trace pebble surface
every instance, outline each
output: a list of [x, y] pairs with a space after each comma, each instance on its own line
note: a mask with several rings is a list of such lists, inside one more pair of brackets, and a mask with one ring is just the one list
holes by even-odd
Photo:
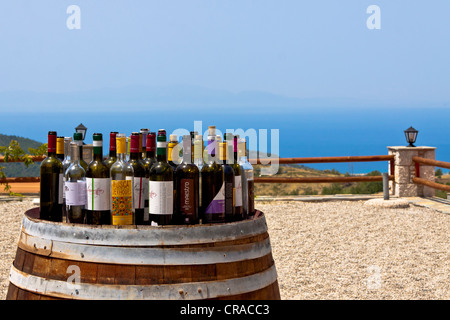
[[[299, 201], [285, 202], [257, 202], [256, 207], [265, 213], [269, 231], [273, 255], [278, 275], [281, 299], [434, 299], [448, 300], [450, 296], [449, 259], [450, 240], [449, 236], [450, 216], [431, 209], [412, 205], [405, 208], [366, 206], [364, 201], [304, 202]], [[0, 202], [0, 299], [5, 299], [9, 282], [9, 270], [14, 259], [23, 213], [27, 210], [36, 206], [29, 199], [24, 201]]]

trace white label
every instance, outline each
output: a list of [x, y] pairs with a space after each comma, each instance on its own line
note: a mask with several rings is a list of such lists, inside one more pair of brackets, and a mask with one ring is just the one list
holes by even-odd
[[65, 182], [66, 198], [66, 205], [71, 206], [79, 206], [86, 205], [86, 181], [78, 180], [80, 181], [74, 182]]
[[[145, 203], [146, 197], [150, 196], [149, 195], [149, 182], [148, 178], [142, 177], [134, 177], [133, 186], [134, 208], [137, 209], [141, 209], [145, 208]], [[144, 219], [145, 221], [145, 216]]]
[[103, 141], [93, 141], [93, 147], [102, 147], [102, 145]]
[[149, 181], [149, 212], [152, 214], [173, 214], [173, 181]]
[[235, 207], [239, 207], [242, 206], [243, 203], [242, 198], [242, 180], [240, 175], [236, 176], [235, 177]]
[[59, 185], [58, 200], [58, 204], [63, 204], [64, 202], [64, 196], [63, 198], [64, 190], [64, 176], [61, 172], [59, 175]]
[[110, 178], [86, 178], [87, 202], [87, 210], [111, 210], [111, 182]]

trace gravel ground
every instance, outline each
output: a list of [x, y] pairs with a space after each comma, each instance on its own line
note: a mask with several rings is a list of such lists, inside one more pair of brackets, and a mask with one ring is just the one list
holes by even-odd
[[[406, 208], [382, 208], [364, 205], [364, 201], [346, 201], [313, 203], [296, 201], [294, 202], [257, 202], [257, 208], [266, 214], [273, 254], [276, 265], [282, 299], [439, 299], [448, 300], [450, 296], [449, 261], [449, 233], [450, 216], [430, 209], [414, 206]], [[1, 218], [0, 231], [0, 299], [5, 299], [8, 286], [9, 270], [15, 255], [17, 241], [23, 212], [35, 206], [29, 201], [21, 202], [0, 202], [0, 214]]]

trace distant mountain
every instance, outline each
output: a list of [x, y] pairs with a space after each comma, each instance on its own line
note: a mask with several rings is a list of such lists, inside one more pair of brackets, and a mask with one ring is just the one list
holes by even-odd
[[[7, 177], [38, 177], [40, 173], [39, 169], [39, 165], [40, 164], [36, 163], [27, 167], [22, 163], [0, 163], [1, 166], [4, 167], [3, 171]], [[24, 151], [28, 153], [28, 148], [36, 148], [42, 145], [42, 143], [31, 139], [26, 138], [13, 135], [8, 135], [0, 134], [0, 146], [9, 146], [11, 140], [16, 140]]]
[[13, 135], [8, 135], [0, 134], [0, 146], [9, 146], [11, 140], [16, 140], [24, 151], [28, 153], [28, 149], [31, 148], [36, 148], [42, 145], [43, 143], [31, 139]]
[[129, 86], [117, 88], [106, 88], [95, 90], [59, 93], [22, 91], [0, 92], [0, 110], [18, 110], [25, 111], [47, 110], [51, 108], [60, 112], [72, 110], [83, 111], [99, 111], [106, 110], [110, 111], [127, 109], [140, 110], [152, 108], [161, 108], [177, 110], [181, 108], [190, 108], [194, 111], [206, 108], [215, 108], [238, 110], [247, 107], [270, 108], [274, 109], [281, 107], [285, 110], [293, 109], [319, 107], [339, 107], [380, 106], [379, 101], [365, 101], [349, 98], [296, 98], [258, 91], [246, 91], [235, 93], [223, 90], [219, 90], [189, 85], [174, 85], [170, 86]]

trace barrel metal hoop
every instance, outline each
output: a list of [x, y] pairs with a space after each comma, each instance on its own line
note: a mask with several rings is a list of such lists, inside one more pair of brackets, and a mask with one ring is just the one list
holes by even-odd
[[10, 282], [18, 288], [38, 294], [61, 298], [72, 299], [107, 300], [125, 300], [129, 299], [138, 300], [151, 300], [155, 299], [160, 300], [185, 300], [208, 299], [236, 295], [262, 289], [274, 283], [277, 279], [276, 265], [272, 265], [271, 267], [259, 273], [253, 274], [248, 276], [217, 281], [198, 282], [175, 284], [143, 285], [119, 285], [78, 283], [49, 279], [27, 274], [19, 270], [12, 266], [10, 272]]
[[230, 223], [213, 224], [189, 226], [164, 226], [160, 227], [142, 226], [128, 226], [124, 227], [112, 226], [96, 226], [71, 224], [43, 221], [31, 218], [25, 213], [22, 224], [22, 229], [26, 234], [49, 240], [82, 244], [97, 245], [120, 246], [156, 246], [189, 245], [212, 243], [246, 238], [267, 232], [267, 224], [264, 216], [253, 219]]
[[192, 265], [207, 264], [226, 263], [259, 258], [271, 253], [270, 239], [268, 237], [257, 242], [243, 244], [215, 247], [191, 248], [186, 248], [174, 247], [170, 248], [160, 247], [130, 247], [108, 246], [100, 246], [53, 241], [44, 250], [41, 238], [29, 235], [22, 231], [18, 246], [25, 251], [35, 254], [39, 254], [55, 258], [76, 261], [113, 264], [140, 265]]

